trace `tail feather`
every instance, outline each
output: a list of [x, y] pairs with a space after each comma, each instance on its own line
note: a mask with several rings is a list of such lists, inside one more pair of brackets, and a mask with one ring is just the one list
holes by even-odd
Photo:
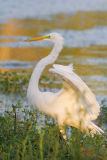
[[91, 132], [90, 132], [92, 135], [98, 133], [100, 135], [104, 133], [104, 131], [99, 127], [93, 123], [91, 122], [89, 126], [89, 129], [91, 129]]

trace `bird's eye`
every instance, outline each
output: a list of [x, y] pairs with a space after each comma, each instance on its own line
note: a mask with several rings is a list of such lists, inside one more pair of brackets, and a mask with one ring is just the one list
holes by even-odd
[[50, 35], [50, 38], [53, 39], [54, 39], [54, 35]]

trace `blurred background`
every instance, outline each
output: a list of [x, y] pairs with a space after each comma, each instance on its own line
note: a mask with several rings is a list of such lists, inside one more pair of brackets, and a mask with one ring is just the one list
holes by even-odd
[[[66, 0], [29, 0], [0, 0], [0, 72], [10, 71], [9, 72], [13, 71], [22, 72], [22, 70], [26, 70], [29, 72], [31, 72], [36, 63], [42, 58], [47, 55], [48, 55], [52, 48], [52, 44], [45, 42], [33, 42], [29, 43], [23, 41], [32, 37], [46, 34], [52, 32], [58, 32], [63, 36], [65, 40], [64, 47], [56, 63], [67, 65], [70, 63], [73, 63], [75, 68], [75, 72], [84, 80], [93, 91], [96, 95], [99, 101], [106, 99], [107, 91], [107, 0]], [[47, 75], [47, 69], [46, 72]]]

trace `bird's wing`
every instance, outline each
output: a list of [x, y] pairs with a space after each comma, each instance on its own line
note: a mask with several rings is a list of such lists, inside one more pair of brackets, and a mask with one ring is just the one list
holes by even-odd
[[100, 111], [100, 107], [97, 101], [96, 102], [96, 98], [92, 92], [79, 76], [73, 72], [73, 66], [72, 64], [68, 66], [58, 65], [59, 64], [55, 64], [52, 66], [54, 67], [49, 70], [49, 71], [53, 72], [59, 75], [62, 79], [66, 85], [67, 89], [72, 88], [76, 95], [80, 103], [82, 104], [89, 115], [91, 120], [92, 120], [96, 119]]

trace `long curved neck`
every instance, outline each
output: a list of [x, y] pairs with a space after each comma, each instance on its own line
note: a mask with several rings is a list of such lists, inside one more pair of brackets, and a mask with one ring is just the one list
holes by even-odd
[[[54, 46], [50, 54], [46, 57], [40, 60], [36, 66], [32, 74], [29, 84], [27, 93], [27, 97], [30, 99], [32, 99], [34, 98], [31, 97], [36, 96], [34, 99], [35, 99], [36, 97], [36, 101], [38, 100], [40, 96], [40, 92], [38, 84], [39, 82], [40, 77], [45, 67], [50, 64], [54, 63], [57, 58], [59, 54], [62, 49], [63, 45], [63, 42], [61, 41], [57, 41], [59, 42], [55, 42], [54, 45]], [[31, 102], [34, 103], [35, 103], [35, 102]]]

